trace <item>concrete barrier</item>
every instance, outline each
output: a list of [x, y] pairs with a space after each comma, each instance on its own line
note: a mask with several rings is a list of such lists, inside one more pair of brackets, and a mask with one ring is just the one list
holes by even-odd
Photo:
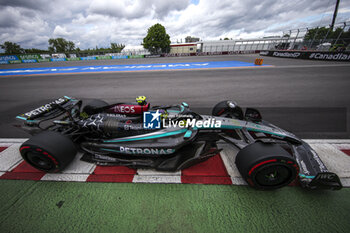
[[350, 61], [350, 52], [345, 51], [343, 52], [333, 52], [313, 51], [291, 51], [283, 50], [273, 51], [269, 50], [271, 51], [262, 51], [261, 50], [260, 55], [264, 56], [268, 56], [286, 58], [302, 59], [315, 60], [319, 60], [338, 61]]

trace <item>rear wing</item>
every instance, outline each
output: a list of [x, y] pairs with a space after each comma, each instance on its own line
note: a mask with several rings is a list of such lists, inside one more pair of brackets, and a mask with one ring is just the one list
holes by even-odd
[[23, 121], [27, 123], [33, 122], [37, 122], [48, 119], [54, 118], [62, 114], [77, 105], [80, 101], [73, 98], [66, 96], [64, 96], [57, 99], [30, 111], [16, 116], [16, 118]]

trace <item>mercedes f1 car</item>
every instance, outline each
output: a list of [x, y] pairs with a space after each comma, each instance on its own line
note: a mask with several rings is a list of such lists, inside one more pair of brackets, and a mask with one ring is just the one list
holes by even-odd
[[239, 149], [235, 162], [240, 173], [249, 185], [258, 189], [276, 189], [287, 185], [296, 179], [304, 188], [313, 189], [341, 189], [342, 185], [337, 175], [329, 171], [314, 150], [305, 142], [294, 135], [262, 119], [260, 112], [253, 108], [246, 108], [244, 112], [234, 101], [220, 101], [212, 110], [212, 115], [201, 115], [192, 111], [186, 103], [164, 106], [151, 106], [143, 96], [137, 98], [135, 103], [121, 103], [109, 104], [102, 100], [92, 100], [88, 102], [65, 96], [16, 117], [22, 122], [21, 127], [33, 136], [21, 145], [20, 152], [24, 160], [37, 169], [53, 173], [62, 171], [73, 159], [79, 151], [84, 152], [81, 160], [107, 166], [116, 165], [121, 165], [133, 168], [148, 168], [163, 171], [175, 171], [184, 169], [204, 161], [217, 154], [221, 150], [216, 146], [219, 141], [227, 143]]

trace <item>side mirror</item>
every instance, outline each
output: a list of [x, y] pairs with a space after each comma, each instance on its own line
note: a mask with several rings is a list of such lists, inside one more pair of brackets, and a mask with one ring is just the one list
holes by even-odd
[[248, 120], [250, 120], [254, 122], [261, 122], [262, 118], [261, 114], [260, 113], [257, 109], [251, 108], [246, 108], [245, 114], [245, 118]]

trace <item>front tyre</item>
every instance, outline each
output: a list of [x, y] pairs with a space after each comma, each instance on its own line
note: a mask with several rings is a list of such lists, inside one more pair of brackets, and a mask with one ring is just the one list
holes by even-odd
[[55, 173], [63, 170], [74, 158], [77, 152], [75, 144], [67, 137], [59, 133], [50, 131], [46, 131], [34, 136], [27, 141], [22, 144], [20, 148], [20, 153], [24, 160], [36, 169], [51, 173]]
[[267, 190], [280, 188], [289, 184], [296, 178], [299, 172], [299, 168], [296, 162], [290, 154], [280, 146], [276, 144], [268, 144], [260, 142], [256, 142], [249, 145], [242, 149], [237, 155], [235, 163], [242, 176], [252, 188]]

